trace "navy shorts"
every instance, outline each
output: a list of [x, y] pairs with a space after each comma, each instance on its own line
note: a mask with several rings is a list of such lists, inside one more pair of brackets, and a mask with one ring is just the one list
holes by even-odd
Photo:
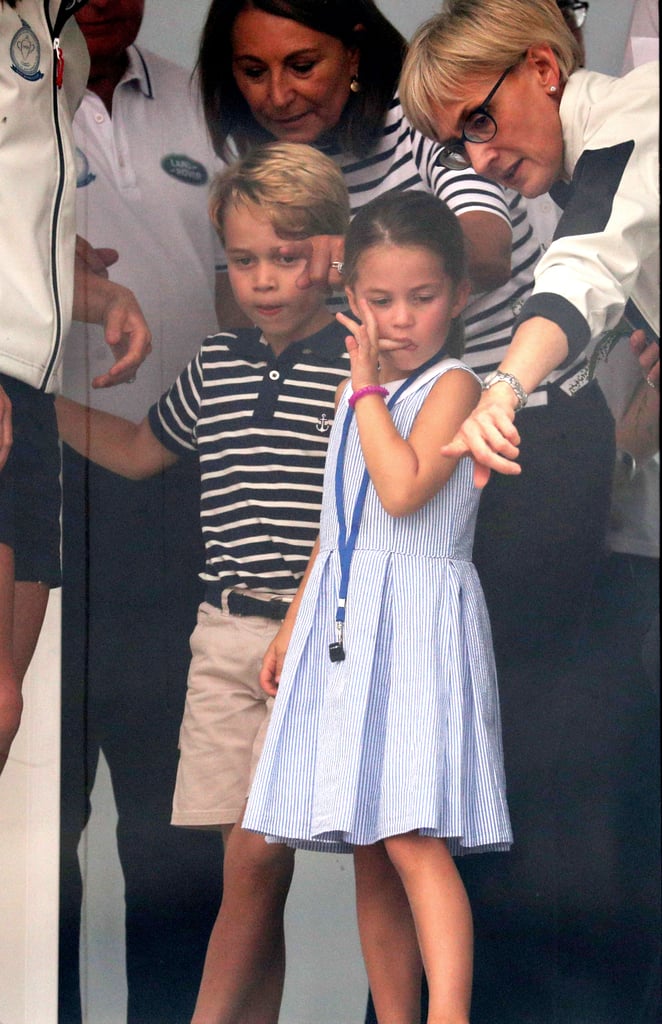
[[45, 583], [50, 589], [61, 585], [60, 538], [60, 511], [61, 499], [59, 442], [53, 395], [44, 393], [16, 379], [0, 374], [0, 382], [12, 404], [13, 443], [7, 463], [0, 472], [0, 542], [14, 549], [15, 581]]

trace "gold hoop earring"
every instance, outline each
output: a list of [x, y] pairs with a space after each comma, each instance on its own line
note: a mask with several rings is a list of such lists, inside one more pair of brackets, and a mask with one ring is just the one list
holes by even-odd
[[361, 84], [359, 80], [357, 75], [353, 75], [350, 80], [350, 84], [349, 87], [351, 92], [357, 94], [361, 92]]

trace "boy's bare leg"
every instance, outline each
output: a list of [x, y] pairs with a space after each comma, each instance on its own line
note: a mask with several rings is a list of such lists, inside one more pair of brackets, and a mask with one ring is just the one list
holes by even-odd
[[38, 583], [15, 583], [13, 550], [4, 544], [0, 544], [0, 773], [6, 762], [10, 747], [19, 726], [23, 704], [21, 693], [22, 682], [32, 657], [43, 621], [49, 594], [48, 588]]
[[354, 856], [358, 926], [365, 965], [376, 1015], [380, 1024], [420, 1024], [422, 965], [414, 923], [405, 891], [398, 873], [388, 857], [383, 842], [371, 846], [355, 847]]
[[284, 845], [267, 843], [263, 836], [243, 830], [238, 824], [232, 828], [226, 844], [223, 873], [223, 899], [208, 945], [202, 979], [192, 1024], [277, 1024], [282, 996], [285, 970], [284, 910], [294, 868], [294, 851]]

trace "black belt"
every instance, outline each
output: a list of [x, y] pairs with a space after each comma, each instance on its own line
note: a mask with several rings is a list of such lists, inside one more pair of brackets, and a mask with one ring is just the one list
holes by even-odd
[[[267, 597], [263, 600], [237, 591], [229, 591], [227, 598], [227, 606], [230, 614], [240, 616], [258, 616], [273, 620], [280, 621], [284, 619], [289, 607], [289, 602], [279, 598]], [[205, 595], [205, 600], [217, 607], [221, 607], [221, 589], [213, 584], [208, 584]]]

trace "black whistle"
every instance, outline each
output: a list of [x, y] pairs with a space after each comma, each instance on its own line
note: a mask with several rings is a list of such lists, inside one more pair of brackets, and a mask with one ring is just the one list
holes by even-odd
[[331, 662], [339, 662], [345, 660], [345, 651], [342, 642], [334, 642], [329, 645], [329, 654]]

